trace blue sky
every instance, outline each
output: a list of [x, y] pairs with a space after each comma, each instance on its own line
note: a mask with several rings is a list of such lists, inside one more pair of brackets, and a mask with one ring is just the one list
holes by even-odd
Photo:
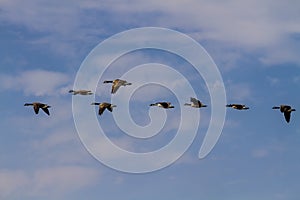
[[[295, 200], [299, 198], [300, 161], [299, 156], [300, 130], [299, 104], [300, 74], [300, 2], [295, 0], [281, 1], [262, 0], [244, 1], [231, 0], [227, 1], [160, 1], [156, 0], [146, 1], [133, 0], [127, 1], [64, 1], [28, 0], [25, 5], [22, 0], [1, 0], [0, 5], [0, 31], [1, 39], [0, 70], [1, 118], [0, 161], [0, 199], [73, 199], [169, 199], [252, 200]], [[225, 124], [220, 139], [211, 153], [202, 160], [198, 160], [198, 152], [208, 126], [211, 114], [209, 107], [201, 110], [200, 126], [195, 139], [188, 151], [172, 165], [158, 171], [144, 174], [129, 174], [110, 169], [92, 157], [81, 142], [76, 130], [72, 113], [72, 97], [67, 91], [72, 88], [78, 70], [82, 62], [94, 47], [109, 37], [122, 31], [145, 26], [154, 26], [174, 29], [191, 37], [201, 44], [211, 56], [218, 67], [223, 78], [228, 103], [245, 103], [251, 108], [246, 111], [227, 110]], [[154, 50], [140, 50], [124, 56], [114, 62], [105, 73], [103, 79], [117, 78], [133, 66], [155, 62], [171, 66], [189, 79], [200, 99], [210, 106], [209, 93], [201, 76], [195, 74], [188, 62], [170, 53]], [[146, 140], [127, 137], [113, 121], [112, 115], [106, 111], [98, 120], [111, 139], [122, 148], [143, 152], [159, 148], [172, 139], [178, 126], [180, 111], [175, 109], [166, 113], [167, 123], [157, 136]], [[163, 98], [173, 100], [176, 109], [180, 105], [170, 89], [152, 85], [137, 89], [129, 103], [133, 120], [140, 125], [146, 125], [150, 123], [148, 104]], [[35, 115], [32, 108], [24, 107], [24, 102], [41, 101], [51, 105], [49, 117], [42, 113]], [[289, 104], [298, 110], [292, 114], [291, 122], [287, 124], [279, 111], [272, 110], [272, 105]], [[95, 101], [110, 101], [110, 86], [98, 85]], [[128, 88], [121, 88], [118, 92], [121, 97]], [[150, 112], [161, 114], [161, 110], [152, 108]], [[116, 107], [114, 114], [119, 113]]]

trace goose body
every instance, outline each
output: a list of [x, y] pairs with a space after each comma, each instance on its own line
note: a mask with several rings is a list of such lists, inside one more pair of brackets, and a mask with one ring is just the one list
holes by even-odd
[[246, 110], [250, 108], [245, 106], [247, 105], [239, 104], [227, 104], [226, 107], [230, 107], [234, 109], [241, 110]]
[[158, 102], [156, 103], [150, 104], [150, 106], [157, 106], [165, 109], [174, 108], [173, 104], [172, 106], [170, 102]]
[[81, 95], [90, 95], [94, 94], [90, 91], [92, 90], [69, 90], [69, 93], [72, 93], [74, 95], [80, 94]]
[[50, 115], [50, 113], [48, 109], [48, 108], [52, 107], [48, 105], [43, 103], [38, 102], [34, 102], [32, 103], [25, 103], [24, 106], [33, 106], [34, 111], [37, 115], [39, 113], [39, 109], [41, 109], [48, 115]]
[[290, 122], [291, 112], [295, 111], [297, 111], [290, 106], [288, 105], [281, 105], [279, 106], [275, 106], [271, 108], [274, 109], [279, 109], [281, 113], [282, 112], [283, 113], [286, 121], [288, 123]]
[[95, 103], [90, 104], [93, 105], [98, 105], [99, 107], [99, 109], [98, 114], [101, 115], [102, 115], [105, 109], [109, 110], [111, 112], [113, 111], [113, 107], [115, 107], [117, 106], [106, 102], [102, 102], [102, 103], [95, 102]]
[[190, 99], [191, 103], [187, 103], [183, 104], [186, 106], [190, 106], [196, 108], [207, 107], [207, 105], [204, 105], [202, 102], [195, 98], [191, 97]]
[[120, 87], [123, 86], [132, 85], [132, 83], [130, 83], [125, 80], [117, 79], [116, 79], [112, 81], [105, 80], [103, 83], [112, 83], [112, 87], [111, 92], [113, 94], [115, 94]]

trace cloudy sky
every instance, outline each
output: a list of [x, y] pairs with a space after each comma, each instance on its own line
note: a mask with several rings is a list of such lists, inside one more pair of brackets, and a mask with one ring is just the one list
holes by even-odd
[[[86, 0], [63, 1], [29, 0], [25, 3], [20, 0], [0, 0], [0, 70], [1, 119], [0, 160], [0, 198], [9, 200], [18, 199], [28, 200], [41, 199], [76, 199], [170, 199], [253, 200], [295, 200], [299, 198], [300, 160], [299, 156], [300, 130], [300, 94], [300, 2], [296, 0], [281, 1], [277, 0], [228, 1], [168, 0], [164, 1], [152, 0], [147, 1], [131, 0], [102, 1]], [[203, 46], [218, 67], [224, 83], [228, 103], [244, 103], [251, 108], [246, 111], [227, 110], [224, 127], [220, 139], [210, 154], [203, 159], [198, 159], [199, 150], [210, 122], [212, 105], [209, 92], [204, 80], [187, 61], [169, 52], [151, 49], [138, 50], [122, 56], [110, 65], [99, 79], [99, 85], [90, 86], [96, 96], [72, 96], [68, 92], [73, 86], [78, 70], [85, 59], [98, 44], [117, 33], [131, 29], [150, 26], [173, 29], [189, 36]], [[72, 110], [72, 97], [89, 103], [82, 109], [91, 110], [109, 139], [121, 148], [138, 153], [153, 151], [161, 148], [175, 137], [177, 128], [182, 125], [188, 136], [190, 124], [200, 123], [195, 139], [186, 153], [170, 166], [154, 172], [138, 174], [125, 173], [109, 168], [94, 158], [87, 150], [81, 141], [75, 126]], [[89, 104], [93, 101], [111, 101], [110, 85], [100, 84], [105, 79], [112, 79], [120, 77], [133, 68], [148, 63], [158, 63], [172, 68], [184, 76], [192, 85], [197, 97], [207, 104], [207, 108], [201, 109], [199, 122], [196, 117], [200, 111], [182, 106], [181, 101], [188, 101], [190, 96], [185, 99], [176, 99], [175, 89], [180, 90], [183, 83], [182, 79], [171, 80], [170, 87], [163, 87], [158, 84], [145, 85], [136, 89], [127, 104], [130, 109], [131, 122], [147, 128], [149, 134], [149, 127], [156, 131], [156, 123], [161, 126], [160, 119], [167, 121], [157, 135], [145, 139], [143, 135], [136, 138], [127, 135], [113, 118], [123, 113], [120, 104], [113, 113], [105, 112], [102, 117], [96, 116], [98, 110]], [[40, 101], [51, 105], [49, 117], [42, 112], [35, 116], [31, 107], [23, 107], [24, 102]], [[272, 110], [273, 105], [288, 104], [296, 109], [289, 124], [285, 122], [282, 113]], [[159, 100], [171, 100], [175, 106], [174, 110], [165, 111], [158, 108], [149, 108], [149, 104]], [[115, 96], [124, 97], [130, 89], [129, 86], [120, 89]], [[186, 121], [182, 123], [180, 106], [184, 112], [191, 112]], [[153, 75], [168, 80], [169, 76], [159, 73]], [[92, 127], [86, 127], [86, 133], [96, 133]], [[150, 78], [144, 74], [143, 80]], [[106, 156], [116, 156], [108, 152]]]

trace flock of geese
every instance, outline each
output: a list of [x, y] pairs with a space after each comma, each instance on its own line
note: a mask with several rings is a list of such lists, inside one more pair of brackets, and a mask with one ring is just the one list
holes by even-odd
[[[112, 83], [111, 94], [115, 94], [120, 87], [123, 86], [131, 85], [133, 84], [126, 81], [127, 80], [116, 79], [112, 81], [105, 81], [102, 83]], [[33, 106], [34, 111], [37, 115], [38, 114], [40, 109], [41, 109], [48, 115], [50, 115], [48, 108], [52, 107], [51, 106], [47, 104], [38, 102], [34, 102], [32, 103], [25, 103], [24, 106]], [[274, 109], [279, 109], [281, 113], [283, 113], [284, 116], [287, 123], [289, 123], [290, 122], [291, 114], [295, 109], [288, 105], [282, 105], [278, 106], [275, 106], [271, 108]], [[105, 110], [106, 109], [111, 112], [112, 112], [114, 107], [116, 107], [117, 106], [110, 103], [104, 102], [98, 103], [100, 102], [95, 102], [90, 104], [99, 106], [99, 110], [97, 114], [102, 115]], [[199, 108], [206, 107], [208, 106], [204, 104], [201, 101], [195, 98], [191, 97], [190, 99], [190, 103], [186, 103], [183, 105], [188, 106], [195, 108]], [[150, 104], [150, 106], [157, 106], [166, 109], [174, 108], [174, 106], [170, 103], [172, 102], [165, 102], [161, 101], [163, 102], [158, 102]], [[71, 93], [74, 95], [93, 95], [92, 91], [88, 90], [69, 90], [69, 93]], [[250, 108], [245, 105], [241, 104], [227, 104], [226, 107], [229, 107], [238, 110], [247, 110]]]

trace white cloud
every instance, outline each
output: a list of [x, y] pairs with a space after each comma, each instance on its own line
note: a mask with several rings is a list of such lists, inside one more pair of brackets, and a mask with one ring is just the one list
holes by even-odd
[[296, 76], [293, 78], [293, 82], [297, 84], [300, 82], [300, 76]]
[[28, 172], [21, 170], [8, 170], [0, 169], [0, 197], [7, 199], [11, 197], [23, 197], [23, 198], [31, 196], [49, 196], [49, 195], [58, 197], [63, 196], [67, 194], [80, 188], [86, 187], [96, 182], [100, 177], [100, 172], [93, 168], [72, 165], [70, 166], [61, 166], [38, 169], [32, 174]]
[[[103, 33], [102, 29], [92, 28], [88, 29], [84, 28], [86, 23], [91, 23], [87, 19], [83, 18], [80, 1], [72, 1], [72, 3], [61, 1], [53, 1], [51, 2], [43, 0], [39, 1], [34, 0], [30, 0], [24, 4], [19, 0], [9, 1], [5, 0], [0, 2], [1, 12], [0, 21], [8, 22], [23, 27], [27, 28], [28, 31], [38, 33], [38, 36], [27, 40], [24, 42], [35, 45], [37, 44], [43, 46], [48, 49], [52, 50], [52, 53], [56, 53], [60, 55], [67, 56], [78, 57], [78, 53], [86, 50], [82, 44], [83, 42], [87, 43], [95, 38], [95, 35], [102, 35]], [[85, 23], [80, 19], [86, 19]], [[76, 47], [77, 44], [81, 47]]]
[[[46, 1], [35, 1], [37, 0], [28, 1], [25, 5], [20, 6], [21, 1], [17, 0], [11, 1], [5, 1], [5, 0], [0, 3], [2, 10], [3, 18], [15, 23], [27, 26], [29, 28], [34, 29], [40, 31], [56, 31], [62, 27], [66, 27], [65, 28], [60, 30], [62, 32], [68, 29], [67, 27], [70, 27], [75, 23], [71, 22], [76, 20], [71, 17], [76, 17], [76, 13], [74, 9], [74, 4], [67, 4], [63, 2], [58, 1], [52, 4]], [[66, 17], [59, 18], [64, 15]], [[60, 20], [56, 19], [60, 18]]]
[[22, 171], [20, 170], [14, 170], [16, 171], [0, 169], [0, 197], [1, 199], [6, 198], [11, 195], [15, 193], [24, 189], [24, 186], [28, 185], [30, 181], [29, 177]]
[[41, 169], [37, 171], [34, 175], [33, 180], [33, 184], [35, 185], [35, 189], [37, 193], [48, 193], [49, 191], [56, 192], [67, 192], [81, 188], [91, 184], [95, 182], [99, 177], [99, 172], [98, 170], [86, 167], [74, 166], [60, 166], [62, 167], [57, 167]]
[[[108, 32], [112, 34], [114, 30], [105, 29], [106, 23], [117, 26], [120, 23], [132, 26], [160, 26], [174, 28], [197, 37], [201, 41], [213, 41], [219, 43], [219, 46], [224, 46], [228, 48], [237, 48], [243, 51], [248, 51], [259, 50], [261, 54], [259, 57], [264, 64], [272, 64], [280, 62], [300, 62], [295, 49], [299, 49], [299, 47], [291, 48], [290, 44], [293, 40], [291, 35], [300, 33], [299, 2], [294, 0], [284, 1], [258, 0], [242, 2], [235, 0], [230, 0], [225, 2], [217, 1], [196, 1], [192, 0], [184, 1], [161, 1], [157, 0], [147, 1], [131, 0], [130, 2], [121, 0], [112, 2], [98, 1], [72, 1], [72, 4], [66, 2], [56, 1], [50, 3], [47, 1], [28, 0], [25, 5], [19, 0], [10, 1], [6, 0], [0, 2], [2, 13], [1, 20], [25, 26], [30, 30], [35, 30], [48, 33], [46, 37], [39, 38], [36, 42], [46, 43], [53, 46], [54, 51], [60, 51], [59, 45], [62, 49], [61, 53], [67, 54], [70, 50], [74, 52], [75, 44], [80, 44], [79, 40], [92, 41]], [[97, 20], [98, 18], [91, 17], [87, 11], [93, 11], [101, 17], [104, 17], [110, 21]], [[137, 19], [136, 15], [142, 12], [144, 17], [142, 21]], [[235, 60], [237, 55], [231, 55]], [[87, 26], [92, 22], [94, 26]], [[244, 12], [250, 10], [252, 12]]]
[[252, 156], [255, 158], [263, 158], [268, 156], [269, 155], [269, 151], [265, 149], [257, 149], [252, 151]]
[[[288, 64], [295, 63], [299, 64], [300, 63], [300, 59], [297, 53], [298, 51], [299, 53], [299, 46], [297, 47], [293, 47], [288, 43], [284, 43], [282, 44], [274, 45], [272, 49], [272, 47], [269, 47], [268, 52], [263, 54], [259, 59], [262, 63], [268, 66], [283, 64], [288, 63]], [[298, 41], [291, 41], [289, 42], [294, 42], [296, 43]]]
[[227, 95], [226, 95], [228, 99], [228, 103], [245, 103], [240, 101], [248, 101], [253, 99], [253, 93], [250, 86], [248, 84], [244, 83], [233, 83], [230, 81], [226, 84], [226, 91]]
[[42, 139], [40, 138], [36, 140], [32, 141], [32, 147], [39, 150], [40, 151], [45, 150], [49, 150], [49, 148], [56, 148], [59, 146], [71, 145], [69, 144], [72, 143], [77, 140], [76, 133], [75, 135], [75, 130], [64, 127], [60, 127], [56, 130], [52, 131], [50, 131], [50, 133], [45, 135], [45, 138]]
[[12, 75], [8, 74], [4, 74], [0, 75], [0, 90], [9, 90], [22, 91], [26, 95], [42, 96], [47, 95], [60, 95], [61, 93], [60, 87], [66, 84], [70, 81], [68, 76], [62, 73], [44, 70], [36, 69], [38, 70], [31, 70], [20, 72], [22, 73]]
[[272, 87], [273, 86], [280, 84], [280, 79], [275, 77], [267, 76], [266, 79]]
[[[112, 10], [129, 14], [134, 14], [138, 10], [147, 13], [156, 12], [161, 13], [159, 23], [161, 25], [168, 24], [175, 27], [185, 28], [189, 30], [198, 30], [201, 34], [202, 39], [210, 39], [227, 42], [231, 42], [258, 47], [276, 43], [282, 35], [291, 32], [297, 32], [300, 30], [299, 23], [299, 14], [293, 3], [299, 4], [292, 0], [289, 2], [274, 2], [269, 0], [261, 1], [253, 1], [241, 2], [236, 0], [232, 0], [224, 2], [216, 1], [195, 1], [191, 0], [187, 1], [161, 1], [157, 0], [151, 1], [143, 1], [133, 0], [131, 6], [128, 6], [128, 2], [119, 1], [112, 6], [111, 4], [102, 4], [103, 8], [109, 8]], [[245, 10], [251, 10], [251, 12], [245, 12]]]

